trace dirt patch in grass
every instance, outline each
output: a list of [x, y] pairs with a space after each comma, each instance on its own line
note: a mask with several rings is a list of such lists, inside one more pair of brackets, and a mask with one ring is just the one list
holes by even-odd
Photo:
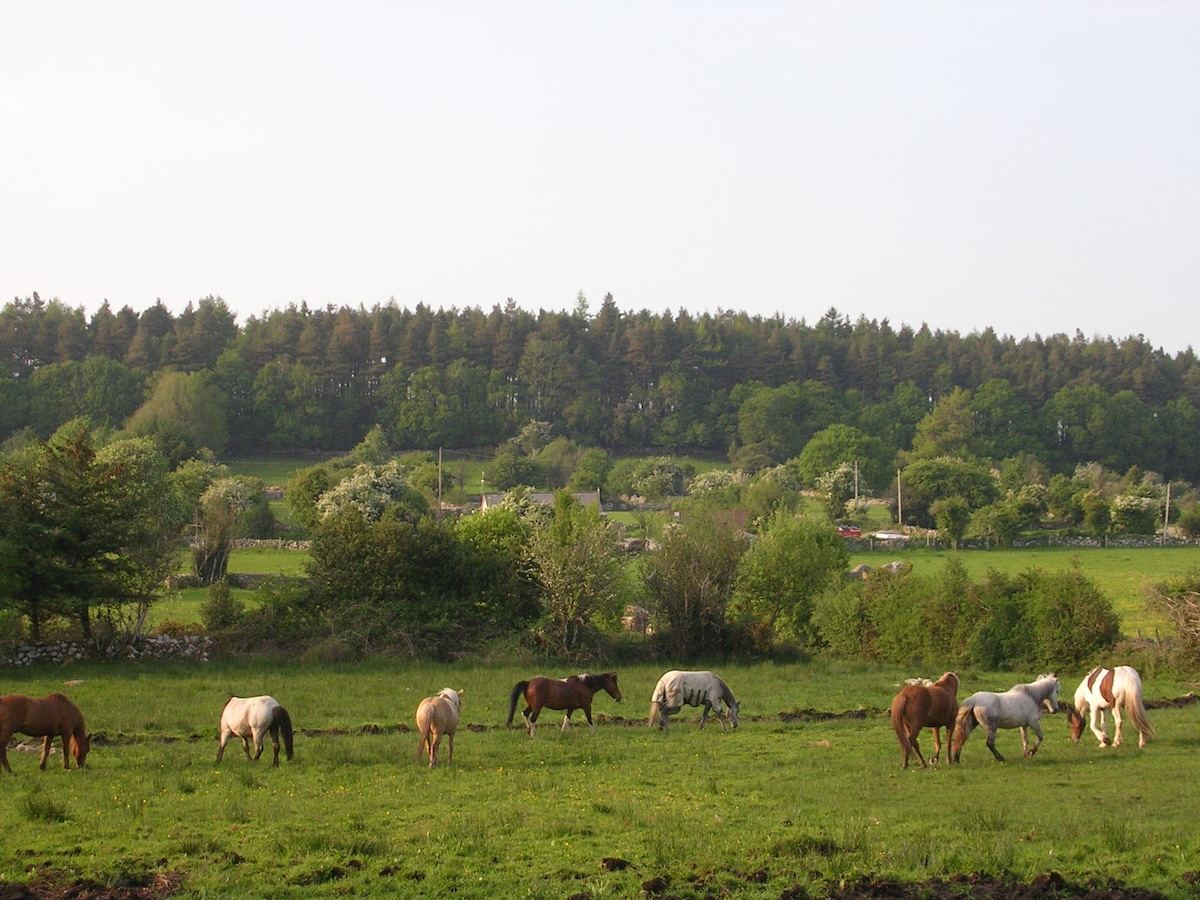
[[160, 900], [174, 896], [181, 889], [183, 873], [169, 872], [154, 874], [131, 884], [108, 886], [84, 879], [63, 880], [48, 876], [42, 876], [28, 883], [0, 885], [0, 900]]

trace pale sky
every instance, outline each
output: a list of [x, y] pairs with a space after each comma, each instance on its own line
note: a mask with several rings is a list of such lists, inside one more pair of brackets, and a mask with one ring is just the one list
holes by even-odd
[[1184, 2], [655, 2], [157, 2], [0, 1], [0, 287], [5, 301], [34, 293], [93, 311], [103, 299], [141, 311], [160, 298], [175, 312], [209, 294], [223, 297], [240, 321], [292, 303], [488, 309], [510, 297], [529, 310], [572, 310], [582, 290], [593, 313], [608, 292], [623, 311], [741, 311], [815, 321], [826, 311], [968, 333], [991, 326], [1001, 335], [1143, 336], [1171, 353], [1200, 343], [1200, 4]]

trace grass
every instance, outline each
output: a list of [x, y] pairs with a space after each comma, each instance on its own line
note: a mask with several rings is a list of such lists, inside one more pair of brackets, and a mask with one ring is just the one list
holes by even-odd
[[[1151, 712], [1158, 736], [1145, 751], [1069, 744], [1061, 716], [1045, 719], [1047, 739], [1035, 760], [995, 764], [977, 735], [964, 748], [962, 766], [902, 771], [891, 725], [880, 713], [907, 672], [841, 664], [725, 666], [721, 670], [743, 702], [743, 726], [735, 733], [695, 728], [695, 715], [681, 715], [666, 734], [627, 722], [643, 719], [660, 665], [622, 668], [623, 703], [597, 698], [598, 727], [557, 731], [558, 714], [545, 714], [536, 738], [505, 728], [508, 686], [533, 672], [509, 665], [372, 664], [325, 667], [228, 663], [49, 668], [14, 672], [7, 688], [29, 694], [67, 689], [99, 735], [86, 771], [36, 770], [36, 755], [12, 752], [14, 775], [0, 804], [0, 883], [24, 880], [39, 871], [115, 885], [169, 870], [183, 872], [185, 896], [325, 897], [380, 894], [477, 897], [634, 897], [648, 878], [663, 877], [676, 897], [776, 898], [799, 885], [816, 894], [821, 885], [867, 874], [910, 881], [980, 871], [1028, 879], [1053, 869], [1074, 880], [1114, 878], [1183, 898], [1182, 874], [1195, 868], [1200, 840], [1191, 826], [1200, 788], [1193, 775], [1200, 705]], [[288, 706], [298, 727], [296, 759], [275, 769], [231, 752], [215, 767], [216, 720], [227, 692], [272, 693]], [[432, 771], [414, 761], [416, 738], [408, 729], [418, 699], [446, 685], [464, 688], [464, 722], [456, 742], [455, 764]], [[784, 721], [778, 713], [810, 707], [823, 710], [867, 709], [866, 718]], [[1017, 675], [965, 674], [964, 691], [1011, 684]], [[1148, 681], [1148, 696], [1177, 695], [1187, 685]], [[1004, 730], [997, 743], [1012, 758], [1020, 737]], [[600, 865], [609, 856], [632, 864], [619, 872]]]

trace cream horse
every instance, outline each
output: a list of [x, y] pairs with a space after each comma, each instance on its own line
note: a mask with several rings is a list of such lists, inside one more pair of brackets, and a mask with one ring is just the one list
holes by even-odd
[[[1043, 740], [1040, 719], [1043, 706], [1052, 713], [1057, 713], [1060, 683], [1053, 673], [1042, 675], [1032, 683], [1017, 685], [1002, 693], [981, 691], [971, 695], [960, 704], [956, 718], [951, 747], [951, 762], [958, 762], [963, 744], [977, 725], [983, 725], [987, 731], [987, 745], [997, 761], [1003, 762], [1004, 758], [995, 748], [997, 728], [1020, 728], [1024, 758], [1031, 759]], [[1030, 748], [1026, 729], [1034, 731], [1038, 741]]]
[[249, 698], [230, 697], [223, 711], [220, 723], [220, 741], [216, 762], [220, 764], [227, 742], [234, 736], [241, 738], [247, 759], [251, 759], [250, 742], [254, 744], [256, 754], [251, 758], [256, 761], [262, 756], [265, 736], [269, 733], [272, 739], [274, 755], [273, 764], [278, 767], [281, 735], [288, 760], [293, 759], [293, 726], [288, 712], [273, 697], [262, 695]]
[[444, 687], [437, 695], [423, 699], [418, 706], [416, 713], [416, 724], [419, 735], [419, 741], [416, 753], [416, 761], [420, 762], [423, 752], [428, 753], [430, 769], [436, 765], [439, 745], [443, 734], [448, 738], [448, 764], [453, 762], [454, 738], [460, 717], [462, 691]]
[[1147, 718], [1142, 695], [1142, 685], [1139, 673], [1131, 667], [1122, 665], [1111, 669], [1100, 667], [1093, 669], [1081, 682], [1074, 695], [1074, 706], [1066, 708], [1073, 742], [1078, 742], [1082, 734], [1085, 722], [1084, 716], [1090, 712], [1090, 728], [1102, 747], [1110, 745], [1105, 724], [1105, 710], [1111, 708], [1115, 725], [1115, 733], [1112, 746], [1120, 746], [1122, 742], [1122, 710], [1129, 716], [1139, 733], [1139, 747], [1145, 747], [1147, 736], [1154, 736], [1154, 730]]

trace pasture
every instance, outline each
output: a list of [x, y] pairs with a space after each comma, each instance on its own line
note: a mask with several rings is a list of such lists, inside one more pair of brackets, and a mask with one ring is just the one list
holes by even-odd
[[[1033, 761], [1020, 760], [1016, 731], [1001, 731], [998, 744], [1011, 761], [996, 764], [978, 734], [963, 749], [961, 766], [900, 769], [900, 749], [884, 710], [904, 679], [917, 673], [846, 664], [718, 666], [742, 705], [736, 732], [696, 728], [697, 715], [685, 710], [666, 733], [645, 726], [652, 686], [668, 665], [619, 668], [624, 703], [597, 695], [595, 732], [580, 724], [560, 734], [561, 716], [545, 712], [536, 737], [503, 727], [511, 685], [538, 672], [509, 665], [370, 664], [322, 667], [233, 663], [82, 665], [5, 672], [3, 691], [39, 696], [62, 689], [78, 704], [95, 736], [86, 770], [37, 769], [37, 755], [13, 751], [0, 807], [0, 884], [41, 877], [82, 878], [109, 885], [137, 884], [167, 872], [183, 874], [182, 895], [289, 897], [360, 895], [559, 898], [635, 896], [653, 878], [678, 897], [776, 898], [800, 886], [812, 893], [866, 875], [916, 881], [959, 873], [1010, 873], [1023, 881], [1053, 870], [1074, 881], [1115, 879], [1178, 897], [1195, 896], [1187, 878], [1200, 867], [1200, 838], [1193, 826], [1200, 790], [1193, 771], [1200, 742], [1200, 704], [1150, 710], [1157, 736], [1147, 747], [1100, 750], [1092, 740], [1069, 744], [1065, 716], [1045, 716], [1046, 742]], [[218, 719], [227, 696], [268, 693], [288, 707], [297, 730], [295, 759], [275, 768], [231, 752], [216, 766]], [[454, 763], [432, 770], [415, 760], [413, 714], [420, 699], [447, 686], [464, 690]], [[975, 689], [1005, 689], [1031, 674], [962, 672], [960, 699]], [[1180, 696], [1195, 685], [1146, 680], [1146, 699]], [[1068, 696], [1084, 673], [1059, 673]]]

